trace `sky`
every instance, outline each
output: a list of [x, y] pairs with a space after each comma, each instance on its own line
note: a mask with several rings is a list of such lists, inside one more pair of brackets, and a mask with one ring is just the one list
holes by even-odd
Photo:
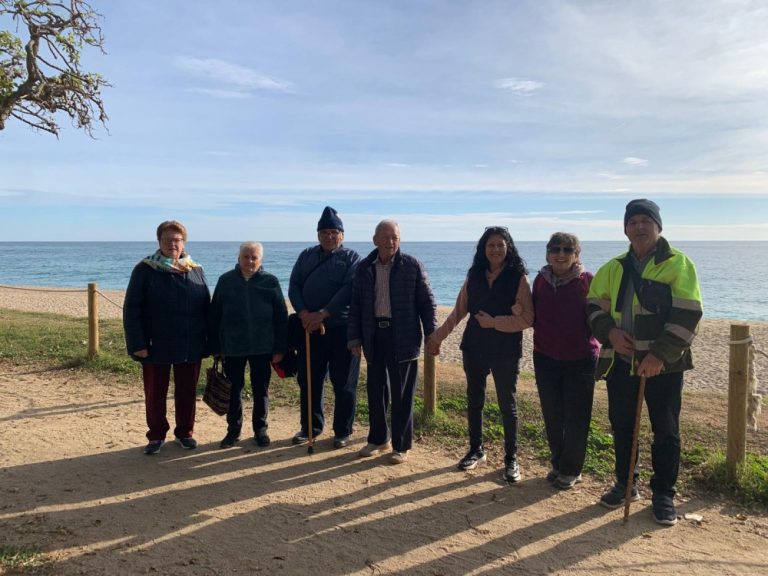
[[[400, 223], [402, 240], [476, 240], [489, 225], [506, 225], [516, 240], [545, 240], [554, 231], [569, 231], [586, 240], [623, 240], [623, 207], [633, 198], [651, 198], [660, 205], [665, 237], [673, 240], [768, 240], [768, 4], [758, 1], [559, 1], [427, 0], [311, 1], [91, 0], [102, 16], [106, 54], [88, 50], [83, 56], [84, 68], [101, 73], [113, 85], [102, 93], [110, 120], [90, 137], [61, 116], [59, 138], [11, 120], [0, 134], [0, 241], [92, 241], [153, 240], [157, 223], [173, 218], [187, 225], [190, 240], [312, 240], [324, 205], [339, 211], [348, 241], [368, 241], [378, 220], [391, 217]], [[15, 30], [14, 23], [0, 18], [0, 29]]]

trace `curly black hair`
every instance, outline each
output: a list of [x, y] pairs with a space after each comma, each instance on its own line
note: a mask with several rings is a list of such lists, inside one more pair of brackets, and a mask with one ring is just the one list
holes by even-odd
[[520, 256], [512, 238], [507, 228], [500, 226], [492, 226], [486, 228], [484, 232], [478, 241], [472, 264], [467, 273], [467, 277], [482, 277], [489, 268], [489, 262], [486, 256], [485, 251], [486, 244], [489, 238], [493, 235], [498, 235], [502, 237], [507, 246], [506, 265], [522, 275], [527, 275], [528, 273], [524, 260]]

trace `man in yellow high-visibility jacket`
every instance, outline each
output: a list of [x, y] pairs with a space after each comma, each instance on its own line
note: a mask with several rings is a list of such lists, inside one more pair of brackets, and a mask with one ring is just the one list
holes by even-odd
[[[673, 502], [680, 461], [679, 421], [684, 371], [693, 368], [690, 349], [702, 312], [701, 294], [694, 265], [682, 252], [674, 248], [661, 236], [662, 224], [659, 207], [651, 200], [637, 199], [627, 203], [624, 219], [624, 231], [631, 244], [628, 251], [604, 264], [593, 278], [588, 295], [587, 314], [593, 334], [602, 344], [596, 379], [606, 379], [609, 403], [609, 417], [613, 431], [616, 457], [616, 485], [601, 497], [600, 504], [610, 509], [624, 506], [629, 469], [636, 406], [640, 377], [646, 377], [645, 396], [654, 437], [651, 451], [653, 474], [651, 480], [653, 517], [659, 524], [672, 526], [677, 522], [677, 512]], [[639, 498], [636, 484], [632, 485], [632, 501]], [[635, 484], [639, 475], [636, 469], [633, 473]]]

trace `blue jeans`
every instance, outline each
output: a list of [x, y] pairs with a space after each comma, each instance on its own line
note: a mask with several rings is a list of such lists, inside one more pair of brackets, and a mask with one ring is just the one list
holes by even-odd
[[[674, 497], [680, 459], [680, 447], [679, 420], [683, 382], [683, 372], [664, 373], [646, 380], [645, 401], [647, 406], [653, 434], [651, 453], [653, 472], [650, 484], [654, 495], [663, 495]], [[629, 466], [640, 377], [629, 375], [631, 365], [617, 358], [607, 380], [607, 386], [609, 405], [609, 416], [614, 436], [616, 463], [615, 471], [617, 484], [626, 486], [629, 474]], [[634, 481], [638, 480], [637, 466], [633, 472]], [[640, 452], [638, 447], [638, 463], [640, 459]]]
[[[345, 325], [326, 329], [326, 333], [322, 336], [318, 331], [310, 334], [310, 349], [312, 396], [312, 424], [313, 436], [319, 435], [325, 429], [325, 420], [323, 411], [324, 401], [324, 383], [327, 374], [330, 378], [335, 397], [333, 427], [335, 436], [347, 436], [352, 434], [356, 408], [356, 399], [360, 365], [360, 358], [352, 355], [347, 346], [347, 327]], [[301, 429], [305, 434], [308, 430], [307, 421], [307, 373], [305, 344], [299, 350], [297, 380], [300, 387], [300, 396], [301, 412], [300, 417]]]

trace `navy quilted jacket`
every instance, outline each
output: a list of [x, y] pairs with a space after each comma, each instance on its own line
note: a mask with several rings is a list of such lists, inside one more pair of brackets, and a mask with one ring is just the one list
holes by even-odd
[[[435, 300], [424, 267], [418, 259], [398, 251], [395, 256], [390, 276], [390, 303], [392, 314], [392, 324], [396, 345], [396, 356], [400, 362], [418, 359], [423, 335], [429, 336], [437, 327]], [[359, 264], [353, 281], [348, 330], [348, 346], [362, 345], [366, 361], [371, 362], [373, 358], [374, 337], [376, 328], [375, 319], [375, 261], [378, 256], [378, 250], [374, 250]]]

